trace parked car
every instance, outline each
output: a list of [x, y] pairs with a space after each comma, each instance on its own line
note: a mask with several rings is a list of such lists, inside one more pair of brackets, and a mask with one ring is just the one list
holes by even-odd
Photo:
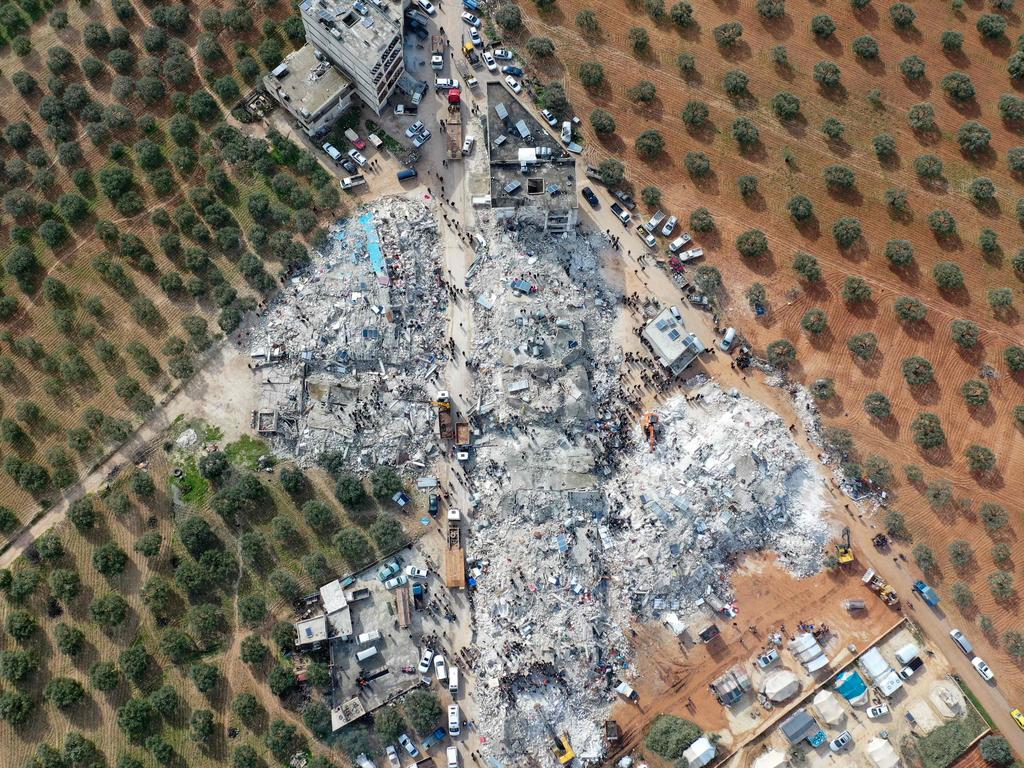
[[984, 660], [979, 657], [975, 656], [971, 661], [972, 666], [976, 669], [979, 675], [986, 681], [990, 681], [994, 679], [994, 674]]
[[1015, 708], [1010, 711], [1010, 715], [1021, 729], [1024, 730], [1024, 714], [1019, 708]]
[[[759, 667], [763, 669], [769, 666], [779, 659], [779, 652], [774, 648], [757, 657], [756, 662]], [[674, 305], [671, 309], [673, 310], [672, 314], [676, 319], [680, 319], [679, 310]]]
[[899, 675], [904, 679], [908, 679], [919, 669], [923, 666], [923, 661], [918, 657], [914, 657], [901, 669], [899, 671]]
[[365, 165], [367, 161], [364, 155], [362, 155], [359, 151], [355, 149], [350, 149], [347, 154], [350, 159], [354, 162], [361, 167]]
[[428, 498], [428, 511], [431, 516], [437, 516], [439, 509], [439, 496], [436, 494], [430, 494]]
[[461, 150], [463, 155], [467, 155], [471, 153], [475, 142], [475, 138], [471, 135], [465, 137], [463, 145]]
[[450, 746], [446, 748], [446, 754], [447, 768], [459, 768], [459, 754], [457, 748], [454, 746]]
[[323, 151], [336, 162], [340, 161], [342, 159], [342, 155], [340, 151], [328, 142], [323, 144], [322, 147]]
[[342, 167], [351, 174], [357, 173], [357, 166], [351, 159], [347, 158], [342, 159], [341, 164]]
[[477, 28], [471, 26], [470, 31], [470, 39], [474, 46], [481, 48], [483, 47], [483, 42], [479, 32]]
[[383, 583], [401, 571], [401, 566], [397, 560], [396, 560], [384, 566], [377, 572], [377, 578]]
[[436, 12], [435, 6], [428, 0], [417, 0], [417, 3], [422, 10], [429, 15], [433, 16]]
[[458, 80], [446, 78], [436, 78], [435, 83], [435, 89], [440, 90], [450, 90], [459, 88], [459, 84]]
[[412, 579], [428, 579], [428, 571], [423, 568], [411, 565], [405, 567], [405, 574]]
[[506, 83], [513, 92], [517, 94], [521, 93], [522, 89], [521, 85], [510, 75], [504, 78]]
[[597, 196], [589, 186], [586, 186], [581, 189], [581, 194], [586, 201], [593, 209], [597, 209], [599, 206], [599, 200]]
[[418, 748], [413, 743], [406, 733], [402, 733], [399, 737], [399, 743], [403, 746], [410, 756], [414, 758], [418, 757], [420, 753]]
[[888, 705], [882, 704], [869, 708], [866, 712], [868, 719], [876, 719], [889, 713]]
[[[636, 207], [635, 200], [630, 195], [623, 191], [617, 189], [612, 192], [613, 196], [623, 204], [628, 210], [633, 211]], [[574, 117], [573, 119], [575, 123], [579, 119]]]
[[422, 146], [424, 144], [431, 138], [432, 134], [428, 129], [425, 129], [415, 137], [413, 141], [414, 144], [417, 148]]
[[467, 11], [463, 11], [461, 15], [463, 21], [471, 26], [475, 27], [479, 27], [481, 22], [479, 18], [472, 14]]
[[616, 217], [625, 225], [629, 223], [631, 217], [629, 213], [622, 208], [618, 203], [613, 203], [611, 206], [611, 210]]
[[674, 230], [678, 222], [677, 216], [671, 215], [665, 223], [661, 230], [661, 234], [666, 237], [670, 236]]
[[550, 110], [546, 109], [542, 109], [540, 113], [547, 123], [552, 127], [557, 126], [558, 120]]
[[952, 639], [966, 655], [973, 656], [973, 645], [959, 629], [953, 628], [949, 633]]
[[408, 577], [404, 574], [399, 574], [384, 583], [385, 588], [391, 590], [408, 583]]
[[493, 72], [497, 70], [497, 64], [495, 59], [491, 52], [483, 52], [483, 58], [484, 62], [488, 70]]
[[397, 104], [394, 108], [393, 113], [396, 117], [400, 117], [406, 115], [406, 109], [404, 104]]
[[720, 345], [721, 350], [727, 352], [730, 350], [735, 341], [736, 335], [736, 329], [730, 326], [726, 331]]
[[460, 735], [461, 731], [461, 727], [460, 723], [461, 717], [460, 709], [458, 703], [454, 703], [448, 706], [448, 734], [453, 737]]
[[425, 675], [429, 674], [430, 668], [434, 657], [434, 653], [430, 648], [425, 648], [422, 652], [420, 661], [418, 667], [418, 671], [420, 675]]
[[524, 74], [524, 70], [517, 66], [506, 65], [502, 67], [502, 72], [505, 74], [512, 75], [518, 77], [522, 77]]
[[834, 752], [839, 752], [841, 751], [852, 742], [852, 736], [848, 730], [845, 730], [829, 743], [829, 749]]
[[396, 749], [393, 745], [388, 745], [386, 748], [387, 757], [391, 768], [401, 768], [401, 764]]
[[492, 52], [496, 59], [510, 61], [514, 58], [512, 53], [510, 50], [502, 48], [495, 48]]
[[447, 680], [447, 667], [445, 659], [443, 655], [439, 653], [433, 659], [434, 667], [438, 680]]

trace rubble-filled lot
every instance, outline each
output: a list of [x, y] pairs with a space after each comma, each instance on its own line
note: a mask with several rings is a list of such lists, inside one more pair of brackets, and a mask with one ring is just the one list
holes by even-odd
[[332, 246], [327, 252], [315, 252], [310, 266], [292, 278], [250, 334], [253, 363], [261, 369], [263, 394], [261, 411], [253, 417], [259, 431], [271, 440], [275, 450], [308, 462], [324, 451], [342, 450], [354, 465], [395, 464], [410, 460], [425, 464], [433, 452], [433, 443], [420, 439], [431, 432], [434, 415], [429, 403], [435, 393], [427, 386], [442, 365], [448, 292], [440, 288], [442, 271], [434, 203], [393, 197], [381, 199], [332, 226]]
[[469, 359], [476, 370], [475, 391], [466, 396], [484, 436], [477, 444], [471, 487], [475, 494], [469, 555], [477, 587], [475, 599], [480, 678], [492, 682], [479, 693], [478, 726], [490, 753], [503, 760], [536, 753], [552, 732], [565, 733], [579, 757], [596, 759], [604, 749], [602, 725], [616, 696], [614, 684], [634, 677], [629, 625], [674, 611], [687, 621], [711, 617], [710, 603], [727, 607], [732, 597], [728, 576], [737, 556], [747, 550], [775, 549], [794, 574], [814, 573], [831, 532], [821, 518], [825, 505], [818, 477], [777, 415], [752, 401], [726, 393], [704, 379], [690, 381], [686, 396], [678, 395], [660, 407], [661, 429], [653, 454], [637, 426], [638, 414], [626, 410], [619, 381], [620, 350], [610, 344], [611, 326], [620, 300], [601, 281], [595, 241], [530, 241], [498, 231], [472, 270], [475, 336]]

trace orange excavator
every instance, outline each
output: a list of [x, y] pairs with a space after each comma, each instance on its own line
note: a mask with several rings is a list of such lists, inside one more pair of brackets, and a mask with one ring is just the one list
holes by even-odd
[[659, 422], [659, 418], [657, 414], [652, 412], [648, 412], [643, 415], [642, 427], [649, 437], [650, 450], [654, 452], [657, 436], [657, 430]]

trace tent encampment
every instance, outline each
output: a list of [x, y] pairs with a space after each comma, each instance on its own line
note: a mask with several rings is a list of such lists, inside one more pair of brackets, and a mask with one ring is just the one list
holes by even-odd
[[789, 765], [789, 761], [786, 754], [776, 749], [771, 749], [754, 760], [752, 768], [783, 768]]
[[800, 688], [800, 684], [795, 674], [788, 670], [783, 669], [771, 672], [764, 678], [763, 692], [772, 702], [779, 702], [787, 700], [798, 692]]
[[872, 738], [867, 745], [867, 752], [868, 756], [877, 768], [896, 768], [900, 762], [900, 758], [894, 749], [888, 741], [878, 738]]
[[845, 716], [845, 712], [839, 702], [835, 694], [828, 690], [820, 690], [813, 698], [812, 703], [827, 724], [834, 726], [841, 722]]
[[686, 760], [689, 768], [701, 768], [713, 760], [716, 754], [716, 748], [705, 735], [695, 741], [683, 752], [683, 756]]

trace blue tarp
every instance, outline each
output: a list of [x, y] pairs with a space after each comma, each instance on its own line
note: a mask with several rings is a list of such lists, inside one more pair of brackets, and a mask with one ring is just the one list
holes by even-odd
[[838, 675], [835, 688], [847, 701], [852, 701], [865, 693], [867, 689], [865, 681], [856, 670], [847, 670]]

